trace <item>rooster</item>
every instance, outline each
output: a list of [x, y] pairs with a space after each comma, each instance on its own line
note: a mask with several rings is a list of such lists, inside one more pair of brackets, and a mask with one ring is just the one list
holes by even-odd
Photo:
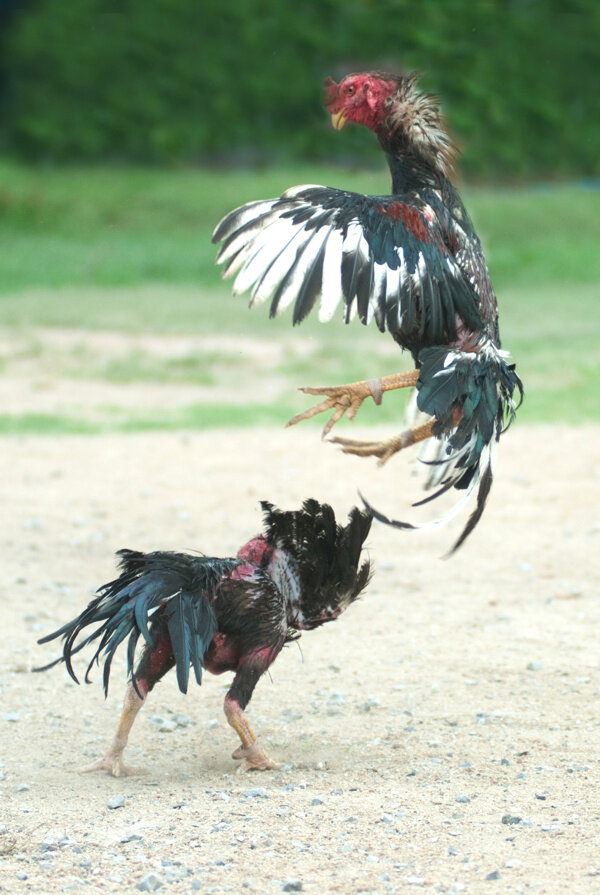
[[[480, 242], [451, 178], [456, 149], [446, 131], [437, 98], [419, 91], [417, 74], [397, 75], [372, 72], [347, 75], [339, 84], [326, 79], [324, 102], [336, 130], [350, 122], [365, 126], [375, 134], [390, 166], [392, 195], [368, 196], [329, 187], [304, 185], [290, 188], [277, 199], [251, 202], [230, 212], [216, 227], [212, 241], [222, 242], [216, 262], [226, 264], [223, 277], [235, 275], [234, 295], [250, 291], [250, 306], [270, 300], [270, 317], [293, 305], [293, 324], [300, 323], [319, 301], [319, 320], [329, 320], [341, 302], [346, 324], [356, 315], [364, 325], [374, 320], [380, 331], [388, 331], [399, 346], [411, 352], [416, 370], [340, 386], [302, 389], [308, 394], [324, 396], [319, 404], [291, 419], [288, 426], [327, 410], [334, 412], [322, 431], [324, 438], [345, 413], [352, 420], [367, 396], [379, 404], [385, 391], [416, 385], [418, 410], [427, 415], [427, 422], [384, 441], [366, 442], [332, 437], [347, 453], [378, 457], [381, 463], [403, 448], [433, 436], [439, 439], [437, 490], [427, 501], [454, 487], [465, 492], [446, 519], [457, 512], [476, 487], [479, 491], [476, 505], [453, 549], [457, 549], [480, 520], [492, 482], [495, 445], [516, 412], [515, 390], [522, 396], [522, 383], [500, 346], [497, 304]], [[367, 506], [377, 519], [404, 528], [417, 527], [390, 519]]]
[[[63, 637], [62, 657], [36, 671], [45, 671], [63, 660], [71, 677], [79, 684], [72, 663], [73, 655], [94, 641], [99, 642], [84, 677], [87, 683], [93, 663], [104, 659], [103, 682], [107, 694], [112, 660], [119, 645], [127, 638], [128, 684], [118, 730], [105, 756], [83, 770], [101, 770], [118, 777], [136, 772], [123, 762], [123, 754], [133, 722], [151, 689], [174, 666], [180, 691], [187, 692], [191, 667], [199, 685], [203, 668], [215, 674], [234, 670], [235, 676], [224, 702], [225, 716], [242, 741], [232, 758], [243, 761], [243, 769], [265, 770], [278, 768], [259, 743], [244, 713], [257, 683], [287, 642], [298, 639], [300, 633], [336, 619], [361, 594], [371, 577], [369, 561], [360, 564], [361, 552], [372, 522], [370, 514], [353, 508], [346, 526], [337, 524], [331, 506], [308, 499], [299, 511], [282, 512], [266, 501], [261, 502], [264, 515], [264, 530], [239, 550], [235, 558], [222, 559], [171, 552], [119, 551], [120, 576], [99, 588], [96, 596], [78, 617], [37, 642], [42, 643]], [[145, 643], [134, 671], [134, 657], [140, 635]], [[93, 627], [78, 644], [77, 640], [89, 626]]]

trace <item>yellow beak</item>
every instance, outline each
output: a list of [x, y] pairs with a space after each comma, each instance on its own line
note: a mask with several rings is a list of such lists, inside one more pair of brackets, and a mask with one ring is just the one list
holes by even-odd
[[341, 130], [345, 124], [347, 119], [347, 114], [345, 110], [339, 112], [331, 115], [331, 120], [333, 128], [337, 130]]

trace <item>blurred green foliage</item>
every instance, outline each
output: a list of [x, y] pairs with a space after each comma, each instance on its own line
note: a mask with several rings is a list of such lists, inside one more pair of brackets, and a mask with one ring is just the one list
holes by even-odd
[[9, 151], [34, 160], [69, 161], [125, 160], [156, 164], [190, 162], [264, 163], [276, 159], [373, 159], [373, 136], [357, 128], [335, 142], [320, 104], [321, 78], [363, 68], [424, 69], [423, 87], [441, 93], [452, 128], [463, 148], [462, 171], [472, 178], [592, 175], [600, 174], [600, 125], [598, 79], [600, 35], [600, 4], [594, 0], [310, 0], [282, 5], [278, 0], [203, 0], [200, 4], [182, 0], [125, 0], [112, 4], [106, 0], [38, 0], [22, 8], [4, 36], [3, 144]]

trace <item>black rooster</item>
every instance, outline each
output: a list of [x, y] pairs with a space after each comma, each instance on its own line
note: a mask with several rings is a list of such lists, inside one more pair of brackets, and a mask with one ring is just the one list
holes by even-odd
[[[179, 689], [186, 694], [191, 666], [199, 684], [203, 668], [215, 674], [234, 670], [235, 678], [225, 698], [224, 709], [228, 721], [241, 738], [241, 745], [233, 754], [234, 759], [245, 759], [245, 768], [265, 770], [277, 767], [259, 744], [243, 712], [258, 681], [288, 641], [298, 639], [300, 633], [337, 618], [358, 596], [370, 580], [370, 563], [359, 565], [362, 547], [371, 527], [371, 515], [353, 508], [347, 526], [337, 525], [332, 507], [309, 498], [299, 511], [283, 512], [262, 501], [266, 529], [239, 550], [236, 558], [221, 559], [170, 552], [143, 553], [129, 550], [119, 550], [121, 576], [98, 589], [98, 594], [78, 617], [38, 642], [43, 643], [63, 637], [63, 657], [35, 671], [43, 671], [63, 660], [71, 677], [78, 683], [72, 664], [72, 655], [96, 640], [98, 645], [85, 674], [86, 683], [93, 664], [104, 658], [104, 687], [107, 692], [112, 659], [118, 646], [128, 637], [127, 656], [129, 681], [117, 733], [105, 756], [84, 770], [103, 770], [115, 776], [135, 773], [123, 763], [122, 755], [136, 715], [156, 683], [175, 665]], [[140, 635], [146, 643], [134, 672], [134, 656]], [[91, 624], [95, 629], [76, 645], [77, 638]]]
[[[437, 495], [453, 487], [467, 490], [463, 500], [479, 485], [477, 505], [454, 548], [461, 544], [481, 517], [491, 484], [494, 446], [515, 412], [514, 389], [522, 393], [522, 384], [500, 348], [496, 299], [478, 236], [451, 181], [455, 149], [446, 131], [436, 98], [417, 89], [417, 74], [399, 76], [372, 72], [348, 75], [338, 85], [329, 78], [325, 83], [325, 105], [337, 130], [350, 121], [373, 130], [387, 158], [392, 177], [392, 196], [368, 196], [322, 186], [297, 186], [286, 191], [279, 199], [251, 202], [231, 212], [217, 226], [212, 241], [223, 242], [216, 260], [225, 264], [224, 277], [235, 275], [234, 295], [251, 290], [250, 305], [270, 300], [271, 317], [293, 304], [293, 323], [302, 322], [320, 298], [319, 319], [328, 321], [342, 302], [345, 322], [357, 315], [364, 325], [374, 319], [381, 332], [388, 331], [401, 348], [412, 352], [416, 371], [335, 387], [302, 389], [307, 393], [326, 396], [318, 405], [290, 420], [290, 425], [332, 408], [333, 414], [323, 430], [324, 437], [345, 412], [352, 420], [363, 400], [371, 395], [379, 405], [384, 391], [416, 385], [418, 408], [433, 419], [383, 442], [362, 442], [334, 437], [344, 451], [385, 460], [404, 447], [434, 435], [441, 441]], [[392, 521], [373, 511], [384, 522]]]

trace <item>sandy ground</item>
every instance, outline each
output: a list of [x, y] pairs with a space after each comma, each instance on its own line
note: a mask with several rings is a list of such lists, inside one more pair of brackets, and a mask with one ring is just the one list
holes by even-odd
[[360, 489], [381, 509], [405, 518], [419, 492], [412, 466], [400, 456], [382, 470], [319, 442], [315, 428], [119, 436], [3, 439], [1, 523], [3, 634], [0, 645], [0, 890], [14, 892], [135, 891], [138, 886], [172, 892], [403, 892], [407, 891], [577, 893], [600, 892], [599, 581], [600, 530], [598, 428], [514, 427], [503, 439], [498, 478], [483, 521], [457, 556], [442, 560], [461, 525], [415, 536], [374, 525], [368, 544], [376, 575], [366, 595], [337, 622], [307, 635], [284, 651], [256, 691], [248, 715], [270, 753], [284, 764], [281, 771], [238, 775], [231, 753], [237, 744], [220, 708], [231, 676], [211, 677], [182, 697], [172, 675], [153, 692], [133, 731], [127, 758], [147, 773], [126, 779], [81, 774], [78, 769], [102, 753], [114, 733], [124, 686], [124, 658], [115, 660], [111, 690], [105, 702], [96, 671], [93, 686], [76, 687], [61, 668], [34, 677], [29, 670], [56, 655], [52, 645], [36, 646], [36, 639], [78, 613], [95, 588], [113, 575], [113, 552], [120, 547], [197, 549], [225, 556], [260, 528], [259, 498], [293, 509], [308, 495], [329, 501], [345, 517]]

